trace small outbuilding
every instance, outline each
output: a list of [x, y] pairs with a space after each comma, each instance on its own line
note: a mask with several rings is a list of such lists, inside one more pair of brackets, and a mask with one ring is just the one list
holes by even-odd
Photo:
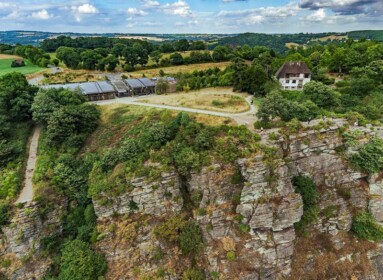
[[151, 80], [147, 78], [142, 78], [140, 79], [126, 79], [125, 82], [129, 88], [131, 95], [141, 96], [142, 95], [154, 94], [156, 91], [155, 87], [155, 83]]
[[311, 77], [312, 73], [306, 63], [301, 61], [297, 62], [291, 62], [291, 61], [283, 64], [276, 73], [276, 77], [280, 84], [281, 89], [286, 90], [302, 90], [304, 85], [311, 81]]

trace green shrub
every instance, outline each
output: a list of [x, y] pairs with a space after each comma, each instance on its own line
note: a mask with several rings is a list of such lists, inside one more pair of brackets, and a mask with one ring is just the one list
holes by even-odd
[[181, 232], [179, 238], [180, 247], [183, 254], [186, 255], [193, 253], [198, 254], [201, 249], [203, 245], [202, 234], [201, 230], [197, 224], [195, 222], [189, 221], [186, 225], [182, 227]]
[[70, 242], [65, 243], [61, 252], [60, 263], [60, 273], [58, 279], [63, 280], [91, 280], [96, 279], [101, 276], [106, 272], [107, 266], [104, 257], [100, 254], [93, 252], [90, 248], [88, 244], [82, 241], [78, 240], [68, 241]]
[[8, 203], [4, 202], [1, 202], [0, 205], [0, 226], [6, 225], [10, 222], [11, 214], [11, 207]]
[[353, 219], [352, 227], [351, 230], [358, 238], [370, 240], [375, 241], [379, 241], [383, 240], [383, 227], [379, 225], [375, 219], [370, 213], [366, 212], [359, 212]]
[[181, 215], [179, 215], [170, 218], [160, 225], [155, 227], [154, 230], [155, 235], [169, 242], [177, 242], [182, 229], [186, 224], [187, 223]]
[[230, 261], [234, 261], [236, 259], [236, 255], [235, 252], [231, 251], [229, 251], [228, 253], [227, 251], [226, 258], [226, 259]]
[[317, 205], [319, 196], [316, 185], [310, 177], [300, 175], [293, 178], [293, 184], [297, 193], [301, 194], [303, 202], [303, 208], [304, 212], [302, 217], [300, 221], [295, 224], [295, 228], [299, 234], [304, 235], [307, 233], [307, 229], [313, 222], [317, 221], [318, 215], [319, 210]]
[[203, 271], [193, 268], [192, 268], [185, 271], [182, 276], [182, 280], [203, 280], [205, 279], [205, 275], [204, 275]]
[[239, 230], [240, 228], [241, 232], [245, 233], [249, 233], [251, 229], [249, 225], [241, 223], [239, 225]]
[[365, 145], [359, 150], [357, 154], [352, 155], [350, 159], [351, 163], [365, 172], [372, 174], [380, 172], [383, 168], [383, 139], [375, 138]]

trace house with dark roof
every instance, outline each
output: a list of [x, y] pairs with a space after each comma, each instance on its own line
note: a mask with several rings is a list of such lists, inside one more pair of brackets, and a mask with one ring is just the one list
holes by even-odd
[[281, 89], [286, 90], [302, 90], [305, 84], [311, 81], [311, 77], [312, 73], [306, 63], [301, 61], [297, 62], [287, 62], [280, 67], [276, 74], [276, 77], [280, 84]]

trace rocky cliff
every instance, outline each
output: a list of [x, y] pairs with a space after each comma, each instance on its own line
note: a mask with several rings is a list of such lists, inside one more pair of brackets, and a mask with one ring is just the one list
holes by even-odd
[[[207, 279], [383, 279], [383, 244], [357, 240], [350, 232], [353, 216], [358, 210], [369, 210], [378, 222], [383, 222], [382, 206], [383, 200], [383, 176], [369, 176], [353, 169], [347, 161], [347, 153], [353, 153], [352, 148], [347, 146], [340, 132], [341, 123], [314, 130], [307, 129], [293, 136], [280, 135], [275, 131], [264, 131], [261, 142], [271, 147], [260, 149], [258, 153], [241, 159], [231, 165], [214, 164], [186, 177], [180, 176], [175, 172], [163, 174], [160, 180], [153, 182], [140, 178], [132, 181], [133, 187], [121, 196], [113, 199], [115, 203], [104, 205], [94, 202], [99, 221], [100, 240], [97, 245], [98, 249], [105, 253], [109, 266], [108, 279], [166, 279], [181, 279], [184, 271], [192, 265], [202, 270]], [[152, 230], [182, 212], [189, 219], [197, 222], [202, 232], [204, 249], [193, 258], [183, 255], [178, 244], [164, 241]], [[303, 213], [302, 196], [293, 189], [292, 178], [298, 175], [309, 175], [316, 184], [320, 193], [319, 202], [319, 217], [304, 236], [298, 236], [293, 225], [301, 220]], [[352, 127], [347, 129], [351, 132], [357, 130], [362, 134], [359, 143], [375, 135], [382, 137], [382, 130]]]
[[60, 235], [62, 230], [62, 226], [60, 218], [65, 210], [66, 205], [65, 200], [62, 205], [56, 205], [54, 209], [41, 214], [42, 208], [37, 202], [30, 202], [18, 205], [16, 212], [11, 221], [10, 225], [2, 228], [1, 241], [0, 258], [2, 262], [1, 272], [9, 279], [38, 279], [44, 276], [50, 267], [51, 260], [42, 255], [42, 249], [41, 240], [46, 237]]

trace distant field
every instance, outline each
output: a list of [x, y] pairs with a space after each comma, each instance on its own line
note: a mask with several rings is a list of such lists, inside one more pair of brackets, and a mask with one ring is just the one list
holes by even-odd
[[0, 57], [0, 76], [3, 75], [14, 72], [18, 72], [26, 75], [46, 70], [46, 68], [42, 68], [38, 66], [31, 64], [28, 60], [24, 60], [26, 65], [27, 66], [14, 68], [11, 67], [12, 61], [16, 58], [12, 58], [2, 59]]
[[[185, 58], [190, 57], [190, 53], [193, 51], [187, 51], [183, 52], [177, 52], [180, 53], [183, 58]], [[174, 53], [164, 53], [161, 59], [168, 58]], [[154, 65], [156, 64], [149, 56], [148, 66]], [[212, 51], [209, 51], [205, 50], [208, 52], [212, 53]], [[199, 52], [206, 52], [204, 51], [196, 51]]]
[[319, 41], [324, 42], [329, 40], [333, 41], [335, 40], [339, 40], [348, 39], [348, 36], [331, 35], [332, 36], [328, 36], [320, 38], [315, 39], [311, 39], [311, 41]]
[[125, 75], [129, 76], [129, 75], [135, 78], [142, 77], [143, 73], [146, 77], [155, 77], [159, 75], [159, 71], [162, 70], [167, 74], [174, 74], [179, 72], [184, 73], [193, 72], [191, 71], [198, 70], [206, 70], [210, 68], [219, 67], [217, 68], [223, 69], [230, 65], [230, 62], [221, 62], [217, 63], [206, 63], [198, 64], [182, 65], [178, 66], [162, 67], [154, 69], [149, 69], [141, 70], [133, 72], [125, 73]]
[[233, 93], [231, 88], [208, 88], [198, 91], [193, 91], [186, 93], [180, 93], [154, 96], [140, 101], [141, 102], [156, 104], [185, 107], [190, 108], [208, 110], [220, 112], [234, 113], [247, 112], [250, 108], [248, 104], [244, 98], [244, 94]]
[[286, 47], [290, 49], [290, 48], [297, 47], [301, 46], [301, 45], [297, 43], [294, 43], [290, 42], [292, 43], [286, 43]]

